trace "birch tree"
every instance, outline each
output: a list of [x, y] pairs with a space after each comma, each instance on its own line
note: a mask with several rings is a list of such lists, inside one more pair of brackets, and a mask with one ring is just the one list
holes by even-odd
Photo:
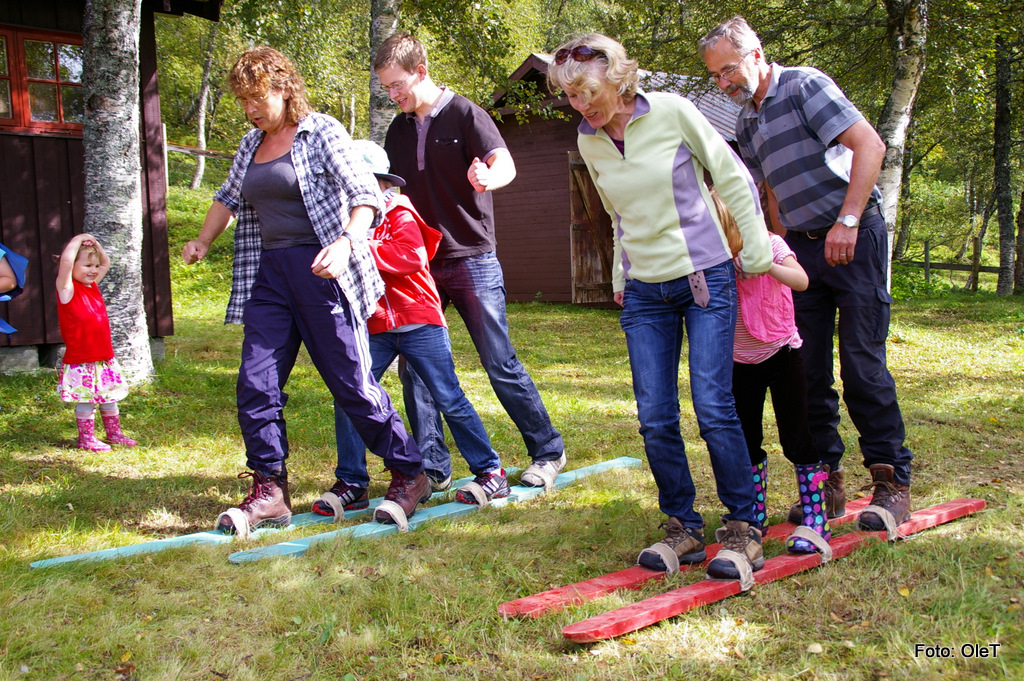
[[84, 124], [85, 230], [99, 239], [111, 258], [111, 268], [101, 284], [110, 320], [114, 349], [128, 381], [134, 383], [147, 379], [154, 372], [143, 298], [142, 263], [142, 206], [139, 128], [139, 47], [141, 0], [86, 0], [83, 39], [83, 85], [86, 97]]
[[388, 95], [383, 89], [372, 64], [376, 51], [385, 40], [396, 32], [400, 18], [401, 8], [401, 0], [371, 0], [369, 69], [370, 73], [370, 102], [369, 109], [370, 139], [382, 144], [389, 126], [396, 113], [395, 108]]
[[[218, 28], [218, 22], [210, 21], [208, 40], [204, 56], [203, 69], [197, 104], [196, 117], [197, 147], [202, 150], [207, 149], [206, 128], [206, 116], [211, 86], [211, 80]], [[205, 169], [205, 156], [201, 154], [196, 154], [196, 167], [189, 189], [200, 189]]]
[[927, 0], [885, 0], [888, 20], [887, 33], [893, 68], [892, 87], [879, 119], [878, 132], [886, 146], [886, 154], [877, 183], [883, 197], [882, 209], [889, 238], [889, 252], [891, 257], [893, 247], [898, 204], [901, 196], [901, 186], [906, 178], [903, 172], [904, 153], [907, 131], [911, 121], [914, 103], [924, 71], [928, 27]]

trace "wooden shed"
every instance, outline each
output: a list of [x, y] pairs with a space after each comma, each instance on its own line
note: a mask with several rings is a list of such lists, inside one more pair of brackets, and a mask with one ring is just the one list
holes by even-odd
[[[503, 269], [508, 300], [603, 304], [612, 301], [611, 280], [612, 236], [610, 221], [578, 155], [576, 140], [580, 117], [563, 97], [546, 101], [562, 118], [546, 118], [532, 113], [525, 121], [518, 120], [508, 102], [506, 90], [494, 95], [495, 108], [502, 118], [497, 125], [517, 165], [517, 177], [510, 185], [494, 193], [497, 250]], [[643, 90], [666, 90], [686, 93], [724, 138], [734, 142], [733, 128], [739, 108], [721, 92], [709, 88], [705, 79], [641, 71]], [[547, 93], [546, 74], [551, 55], [533, 53], [512, 75], [510, 80], [535, 83], [538, 92]]]
[[[84, 192], [82, 123], [84, 110], [81, 82], [81, 50], [85, 0], [8, 0], [0, 3], [0, 242], [30, 259], [25, 292], [8, 303], [0, 303], [0, 315], [19, 330], [9, 337], [0, 333], [0, 359], [7, 357], [7, 368], [32, 368], [18, 365], [38, 347], [40, 358], [60, 342], [55, 299], [56, 264], [51, 259], [73, 235], [83, 230]], [[223, 0], [143, 0], [140, 40], [140, 108], [143, 211], [143, 264], [144, 298], [150, 336], [157, 339], [173, 334], [166, 212], [166, 170], [157, 76], [154, 13], [178, 14], [188, 13], [217, 21]]]

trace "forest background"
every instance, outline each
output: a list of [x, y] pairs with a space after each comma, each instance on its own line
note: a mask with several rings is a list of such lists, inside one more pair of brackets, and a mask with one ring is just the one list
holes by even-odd
[[[1024, 5], [1006, 0], [852, 1], [822, 3], [799, 0], [739, 2], [600, 0], [226, 0], [219, 24], [192, 17], [159, 17], [157, 26], [162, 112], [169, 142], [232, 153], [248, 125], [225, 85], [226, 75], [238, 54], [254, 44], [272, 45], [292, 57], [305, 77], [314, 108], [339, 118], [356, 138], [380, 138], [383, 128], [370, 122], [375, 109], [383, 109], [388, 121], [395, 107], [371, 90], [371, 22], [412, 32], [427, 44], [433, 78], [487, 107], [495, 90], [509, 88], [508, 76], [533, 52], [550, 52], [569, 35], [597, 30], [620, 39], [643, 69], [692, 76], [710, 88], [695, 48], [697, 39], [718, 22], [736, 13], [744, 15], [761, 37], [768, 59], [787, 65], [815, 66], [830, 74], [872, 122], [879, 125], [902, 54], [919, 59], [924, 68], [906, 131], [894, 249], [894, 294], [910, 295], [925, 288], [919, 271], [905, 277], [897, 261], [922, 261], [927, 241], [935, 262], [970, 262], [973, 237], [983, 240], [982, 264], [1005, 268], [998, 281], [999, 293], [1024, 293], [1024, 36]], [[558, 114], [543, 101], [548, 93], [520, 90], [520, 113]], [[196, 188], [204, 170], [193, 158], [174, 153], [169, 160], [177, 175], [192, 169]], [[895, 21], [915, 14], [922, 29], [914, 37], [899, 34]], [[214, 161], [212, 182], [222, 176], [228, 161]], [[943, 285], [960, 286], [971, 283], [951, 274]], [[920, 39], [915, 47], [899, 42]]]

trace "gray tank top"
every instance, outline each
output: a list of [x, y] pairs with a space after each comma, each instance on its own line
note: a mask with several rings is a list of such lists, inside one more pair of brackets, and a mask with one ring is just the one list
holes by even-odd
[[302, 199], [300, 188], [290, 154], [286, 154], [276, 159], [263, 163], [251, 162], [242, 183], [242, 197], [254, 207], [258, 216], [264, 249], [271, 250], [303, 245], [320, 245]]

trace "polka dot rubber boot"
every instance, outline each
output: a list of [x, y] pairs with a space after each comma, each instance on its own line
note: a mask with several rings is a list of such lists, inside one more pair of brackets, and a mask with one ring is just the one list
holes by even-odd
[[[831, 539], [831, 533], [828, 521], [825, 502], [824, 483], [828, 478], [828, 474], [819, 463], [807, 465], [796, 465], [799, 492], [802, 509], [802, 520], [801, 525], [808, 527], [818, 534], [827, 542]], [[799, 538], [790, 538], [787, 542], [787, 550], [792, 553], [815, 553], [816, 549], [810, 542]]]
[[753, 515], [755, 520], [754, 525], [763, 532], [767, 525], [767, 509], [766, 505], [767, 489], [767, 458], [760, 463], [752, 465], [751, 470], [753, 479], [755, 494], [754, 511]]

